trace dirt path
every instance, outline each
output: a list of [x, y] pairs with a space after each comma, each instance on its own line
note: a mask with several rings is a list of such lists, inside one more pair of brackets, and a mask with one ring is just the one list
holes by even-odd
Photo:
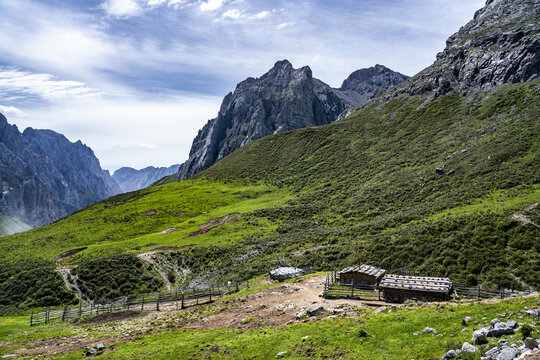
[[536, 227], [540, 227], [538, 224], [534, 223], [531, 219], [527, 217], [524, 213], [537, 207], [540, 203], [540, 201], [529, 205], [525, 207], [520, 211], [512, 215], [512, 218], [522, 222], [524, 224], [532, 224], [536, 226]]
[[[70, 265], [64, 266], [59, 267], [54, 271], [58, 272], [61, 276], [67, 289], [72, 292], [74, 292], [75, 296], [80, 300], [86, 300], [80, 289], [78, 285], [78, 279], [79, 281], [78, 275], [72, 275], [71, 270], [77, 265]], [[72, 282], [70, 279], [71, 276]]]

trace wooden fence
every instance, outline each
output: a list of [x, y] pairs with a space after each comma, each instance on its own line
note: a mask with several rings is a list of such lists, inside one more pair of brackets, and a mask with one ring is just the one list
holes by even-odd
[[97, 315], [107, 313], [132, 310], [137, 311], [154, 310], [158, 311], [163, 310], [181, 309], [192, 306], [211, 302], [220, 297], [237, 292], [241, 289], [249, 288], [249, 282], [243, 283], [236, 283], [218, 286], [213, 286], [203, 289], [186, 289], [188, 290], [176, 289], [159, 292], [130, 295], [104, 301], [98, 301], [88, 304], [83, 304], [82, 302], [75, 306], [66, 306], [60, 309], [52, 309], [46, 308], [45, 311], [36, 314], [32, 313], [30, 319], [30, 326], [57, 321], [65, 321], [71, 319]]
[[480, 286], [470, 286], [466, 284], [458, 283], [453, 283], [454, 297], [461, 298], [474, 298], [478, 299], [501, 298], [506, 298], [510, 297], [526, 295], [532, 293], [529, 291], [518, 291], [511, 289], [499, 289], [501, 290], [494, 289], [484, 288]]

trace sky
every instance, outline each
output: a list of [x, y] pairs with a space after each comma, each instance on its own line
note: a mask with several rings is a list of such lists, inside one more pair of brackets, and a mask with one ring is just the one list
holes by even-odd
[[444, 49], [446, 39], [469, 21], [486, 0], [0, 0], [0, 111], [22, 131], [26, 127], [55, 130], [73, 141], [80, 140], [94, 150], [103, 168], [113, 171], [121, 167], [168, 166], [186, 161], [194, 137], [205, 123], [216, 116], [223, 97], [247, 77], [261, 77], [277, 60], [288, 59], [297, 68], [309, 64], [315, 77], [336, 88], [354, 70], [380, 64], [407, 75], [413, 75], [434, 62], [437, 53]]

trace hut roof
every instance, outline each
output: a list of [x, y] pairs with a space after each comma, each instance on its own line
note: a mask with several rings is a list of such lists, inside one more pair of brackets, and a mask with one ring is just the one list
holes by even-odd
[[444, 293], [449, 293], [452, 288], [452, 284], [449, 278], [426, 277], [414, 276], [390, 275], [386, 275], [381, 281], [379, 287], [382, 289], [386, 288], [389, 289], [399, 289], [431, 292]]
[[339, 274], [352, 273], [363, 273], [367, 275], [372, 276], [378, 279], [383, 276], [386, 272], [386, 270], [369, 265], [362, 264], [364, 265], [358, 265], [345, 268], [339, 272]]

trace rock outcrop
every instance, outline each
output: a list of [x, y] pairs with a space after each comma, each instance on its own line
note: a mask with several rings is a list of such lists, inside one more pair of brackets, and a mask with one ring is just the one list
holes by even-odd
[[169, 167], [156, 167], [150, 166], [139, 170], [129, 167], [123, 167], [117, 170], [113, 173], [112, 177], [120, 187], [123, 192], [129, 192], [145, 188], [166, 176], [172, 175], [177, 173], [180, 165], [176, 164]]
[[501, 84], [523, 82], [538, 78], [540, 71], [540, 35], [538, 17], [540, 10], [540, 0], [488, 0], [484, 8], [477, 11], [473, 19], [447, 40], [446, 48], [438, 54], [435, 63], [388, 93], [387, 99], [401, 94], [414, 95], [432, 93], [437, 96], [454, 91], [461, 95], [476, 91], [487, 90]]
[[313, 78], [311, 69], [306, 66], [295, 70], [289, 60], [277, 61], [271, 70], [259, 78], [249, 78], [238, 84], [234, 92], [228, 94], [224, 99], [217, 117], [211, 120], [200, 130], [193, 143], [188, 160], [180, 167], [177, 178], [181, 180], [203, 171], [228, 154], [253, 141], [272, 134], [295, 129], [328, 124], [336, 120], [346, 108], [364, 105], [370, 98], [379, 92], [406, 79], [405, 75], [399, 74], [379, 65], [369, 69], [359, 70], [351, 74], [340, 89], [334, 89], [320, 80]]
[[0, 213], [18, 219], [31, 226], [41, 226], [65, 216], [81, 208], [118, 193], [120, 189], [108, 172], [102, 169], [98, 160], [91, 149], [79, 141], [72, 143], [62, 135], [50, 130], [39, 130], [27, 128], [22, 134], [15, 125], [10, 125], [4, 116], [0, 113]]

